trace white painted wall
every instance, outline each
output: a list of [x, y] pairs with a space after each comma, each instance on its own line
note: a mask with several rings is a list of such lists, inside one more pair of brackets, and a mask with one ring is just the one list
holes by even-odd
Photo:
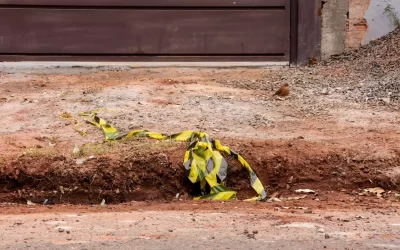
[[363, 42], [361, 43], [366, 44], [373, 40], [374, 40], [386, 35], [387, 34], [392, 31], [396, 28], [391, 18], [384, 12], [388, 2], [393, 6], [394, 10], [400, 19], [400, 0], [386, 0], [386, 2], [383, 0], [371, 0], [370, 6], [365, 16], [368, 24], [368, 28], [367, 33]]

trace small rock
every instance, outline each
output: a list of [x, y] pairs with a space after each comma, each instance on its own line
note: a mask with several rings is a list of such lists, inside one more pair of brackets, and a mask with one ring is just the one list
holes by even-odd
[[76, 162], [77, 165], [81, 165], [87, 160], [83, 158], [79, 158], [81, 159], [77, 159]]
[[252, 233], [254, 234], [258, 234], [258, 230], [253, 230]]
[[386, 104], [390, 104], [391, 100], [390, 98], [382, 98], [382, 101]]
[[325, 232], [324, 228], [319, 228], [318, 231], [318, 233], [324, 233]]
[[173, 230], [171, 229], [168, 230], [169, 232], [173, 232]]
[[308, 196], [306, 195], [302, 195], [304, 196], [294, 197], [288, 197], [287, 200], [297, 200], [304, 199]]
[[270, 202], [283, 202], [278, 198], [274, 197], [268, 200]]
[[81, 150], [76, 146], [75, 146], [72, 152], [74, 154], [79, 154]]
[[105, 206], [106, 204], [106, 203], [105, 199], [103, 199], [100, 205], [101, 206]]
[[27, 205], [32, 206], [36, 205], [37, 204], [29, 200], [27, 200]]
[[331, 237], [327, 234], [325, 234], [325, 239], [329, 239]]
[[294, 207], [294, 209], [308, 210], [309, 210], [309, 207]]
[[372, 193], [377, 195], [377, 197], [382, 197], [382, 194], [385, 193], [385, 190], [379, 187], [374, 187], [376, 188], [370, 188], [362, 190], [367, 193]]
[[62, 232], [66, 231], [62, 228], [58, 228], [58, 232], [62, 233]]
[[299, 189], [294, 191], [297, 193], [315, 193], [315, 191], [310, 189]]
[[325, 95], [329, 95], [329, 92], [328, 88], [324, 88], [321, 92], [321, 94]]

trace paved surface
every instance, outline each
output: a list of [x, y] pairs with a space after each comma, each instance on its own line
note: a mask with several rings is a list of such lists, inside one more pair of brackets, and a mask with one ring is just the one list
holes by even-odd
[[179, 211], [144, 211], [139, 209], [131, 212], [95, 213], [56, 213], [50, 214], [36, 213], [16, 215], [0, 215], [0, 227], [1, 249], [400, 249], [400, 216], [396, 211], [374, 212], [340, 211], [333, 212], [315, 211], [311, 214], [305, 213], [300, 209], [295, 214], [284, 211], [256, 210], [252, 212], [230, 211], [201, 212]]
[[80, 72], [96, 72], [104, 70], [129, 70], [134, 68], [173, 67], [188, 67], [211, 68], [247, 67], [265, 67], [272, 68], [284, 66], [288, 66], [289, 62], [50, 62], [44, 61], [46, 62], [0, 62], [0, 72], [17, 73], [43, 73], [47, 74], [52, 73], [68, 73], [68, 74]]

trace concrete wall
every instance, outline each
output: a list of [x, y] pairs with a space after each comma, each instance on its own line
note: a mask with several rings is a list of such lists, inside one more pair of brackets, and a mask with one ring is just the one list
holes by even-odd
[[347, 13], [349, 9], [349, 0], [323, 0], [322, 17], [322, 29], [321, 52], [321, 56], [323, 60], [329, 58], [330, 55], [339, 54], [345, 50], [346, 30]]
[[368, 43], [372, 40], [382, 37], [395, 29], [396, 27], [392, 19], [385, 13], [385, 9], [389, 4], [393, 6], [393, 10], [400, 19], [400, 0], [321, 0], [324, 4], [322, 10], [322, 31], [321, 52], [323, 60], [329, 58], [331, 55], [338, 54], [347, 50], [357, 48]]

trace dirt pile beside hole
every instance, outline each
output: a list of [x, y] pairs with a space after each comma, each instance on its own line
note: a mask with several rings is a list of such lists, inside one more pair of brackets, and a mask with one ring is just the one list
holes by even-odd
[[[398, 71], [398, 67], [394, 67], [394, 63], [398, 63], [400, 59], [400, 28], [397, 28], [396, 30], [381, 38], [376, 40], [371, 41], [370, 43], [352, 51], [350, 51], [337, 55], [332, 56], [330, 60], [325, 61], [323, 65], [330, 65], [334, 64], [350, 62], [351, 69], [362, 71], [367, 69], [371, 69], [370, 65], [373, 64], [379, 65], [382, 69], [387, 72], [392, 71]], [[372, 74], [376, 74], [378, 72], [371, 72]]]
[[[386, 36], [356, 50], [333, 56], [332, 58], [317, 65], [276, 70], [265, 70], [265, 76], [259, 79], [250, 79], [243, 77], [220, 79], [216, 82], [222, 85], [236, 88], [269, 92], [271, 96], [283, 83], [289, 83], [291, 90], [290, 98], [297, 101], [297, 105], [293, 109], [301, 113], [305, 112], [314, 116], [327, 114], [327, 107], [335, 108], [354, 107], [355, 103], [374, 107], [379, 106], [393, 110], [400, 111], [400, 27]], [[265, 98], [267, 104], [271, 98]], [[328, 100], [321, 103], [321, 100]]]
[[[381, 38], [373, 41], [359, 49], [334, 56], [329, 60], [321, 65], [327, 70], [334, 70], [340, 67], [345, 67], [348, 73], [345, 77], [350, 76], [350, 81], [353, 81], [350, 86], [352, 92], [360, 92], [360, 95], [354, 95], [358, 101], [369, 102], [377, 102], [384, 105], [397, 105], [400, 101], [400, 28], [397, 28], [396, 30]], [[360, 80], [357, 82], [357, 77]]]
[[[182, 164], [184, 149], [175, 149], [157, 150], [151, 153], [138, 153], [105, 155], [86, 160], [83, 164], [77, 164], [75, 159], [63, 156], [23, 156], [0, 167], [0, 202], [19, 202], [23, 203], [27, 200], [40, 203], [47, 199], [55, 203], [90, 204], [100, 204], [103, 198], [108, 203], [118, 203], [131, 201], [158, 200], [173, 200], [178, 192], [182, 199], [191, 199], [195, 188], [187, 179]], [[339, 190], [343, 188], [355, 190], [362, 188], [379, 186], [387, 190], [397, 189], [400, 185], [400, 175], [389, 174], [389, 170], [400, 165], [400, 151], [393, 159], [367, 159], [363, 156], [348, 152], [344, 155], [343, 150], [332, 150], [321, 152], [320, 146], [304, 142], [298, 142], [289, 147], [284, 143], [280, 142], [268, 143], [259, 141], [255, 142], [245, 141], [235, 148], [248, 161], [270, 194], [277, 190], [288, 194], [299, 188], [309, 188], [319, 190]], [[226, 157], [230, 165], [228, 173], [227, 186], [238, 192], [238, 198], [243, 199], [255, 196], [255, 191], [250, 187], [248, 172], [233, 159]], [[302, 151], [303, 148], [308, 148], [307, 152]]]

